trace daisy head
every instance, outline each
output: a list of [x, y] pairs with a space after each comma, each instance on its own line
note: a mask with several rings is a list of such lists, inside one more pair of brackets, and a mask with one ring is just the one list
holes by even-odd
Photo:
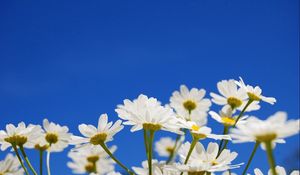
[[233, 139], [233, 142], [239, 143], [246, 142], [256, 142], [254, 141], [263, 142], [273, 142], [284, 143], [284, 138], [294, 135], [299, 133], [299, 119], [297, 120], [291, 120], [287, 121], [287, 114], [284, 112], [278, 112], [276, 113], [265, 120], [261, 120], [255, 117], [249, 117], [244, 124], [237, 125], [237, 127], [232, 129], [230, 134]]
[[[235, 109], [242, 110], [246, 105], [248, 100], [248, 96], [244, 89], [243, 88], [239, 88], [233, 79], [229, 79], [231, 80], [223, 80], [217, 83], [217, 87], [220, 94], [221, 95], [214, 93], [210, 93], [213, 102], [219, 105], [226, 105], [230, 106], [233, 110]], [[257, 110], [261, 107], [258, 105], [258, 101], [254, 101], [247, 107], [246, 111], [250, 111]]]
[[219, 114], [213, 111], [210, 111], [209, 113], [214, 120], [228, 127], [233, 126], [236, 124], [240, 124], [245, 122], [245, 119], [249, 116], [243, 116], [239, 119], [238, 123], [236, 123], [237, 119], [238, 116], [234, 116], [233, 114], [233, 110], [230, 107], [226, 106], [222, 108], [222, 109], [219, 113]]
[[[165, 168], [166, 165], [164, 161], [158, 162], [158, 160], [154, 159], [152, 161], [152, 169], [153, 175], [178, 175], [181, 173], [177, 170], [173, 169]], [[142, 167], [132, 167], [132, 168], [135, 172], [138, 175], [148, 175], [149, 173], [148, 162], [147, 160], [142, 162]]]
[[[278, 166], [277, 165], [275, 169], [277, 174], [280, 175], [287, 175], [286, 171], [285, 171], [284, 167]], [[254, 174], [257, 175], [264, 175], [260, 169], [256, 168], [255, 170], [254, 168]], [[293, 171], [289, 174], [292, 175], [298, 175], [300, 174], [299, 171], [295, 171], [297, 170]], [[268, 175], [272, 175], [272, 173], [270, 169], [268, 172]]]
[[124, 127], [121, 120], [116, 121], [115, 123], [111, 122], [108, 122], [108, 116], [107, 114], [103, 114], [99, 117], [98, 122], [98, 126], [96, 127], [92, 125], [80, 124], [78, 128], [80, 132], [84, 137], [77, 137], [79, 136], [72, 137], [73, 143], [78, 144], [84, 144], [79, 146], [99, 145], [113, 140], [113, 136], [117, 133], [121, 131]]
[[243, 89], [244, 89], [244, 90], [247, 94], [250, 100], [255, 101], [261, 101], [261, 100], [271, 104], [273, 105], [276, 101], [276, 99], [272, 97], [266, 97], [262, 95], [262, 89], [258, 86], [252, 87], [254, 86], [246, 85], [241, 77], [240, 76], [240, 81], [235, 81], [236, 84]]
[[203, 123], [206, 123], [207, 111], [208, 111], [211, 104], [210, 100], [204, 97], [206, 93], [205, 89], [200, 89], [192, 88], [190, 91], [185, 85], [181, 85], [180, 87], [180, 91], [177, 91], [173, 92], [172, 96], [170, 99], [170, 106], [175, 109], [176, 112], [178, 116], [187, 120], [198, 121], [203, 121]]
[[177, 123], [178, 121], [173, 111], [170, 107], [166, 106], [162, 106], [160, 102], [155, 98], [151, 97], [149, 98], [144, 95], [138, 95], [140, 96], [136, 99], [132, 101], [125, 99], [123, 105], [119, 105], [115, 111], [119, 114], [118, 115], [121, 119], [126, 120], [124, 123], [126, 125], [134, 125], [131, 129], [132, 132], [143, 129], [155, 131], [160, 130], [164, 130], [179, 133], [181, 133]]
[[48, 119], [44, 119], [43, 122], [43, 127], [45, 131], [45, 133], [44, 137], [46, 141], [49, 145], [49, 151], [54, 152], [59, 152], [61, 151], [68, 146], [71, 139], [72, 134], [68, 132], [70, 131], [69, 130], [67, 126], [62, 126], [58, 124], [52, 123], [54, 122], [49, 122]]
[[5, 159], [0, 161], [0, 174], [3, 175], [23, 175], [24, 173], [23, 169], [22, 169], [18, 159], [11, 154], [7, 154], [5, 158]]
[[37, 125], [33, 125], [31, 124], [27, 126], [26, 126], [24, 122], [22, 122], [15, 126], [12, 124], [7, 124], [6, 127], [6, 131], [4, 130], [0, 130], [0, 140], [1, 150], [5, 151], [8, 147], [12, 146], [17, 147], [17, 146], [24, 147], [31, 145], [30, 143], [40, 136], [41, 131], [41, 127]]
[[168, 157], [172, 154], [173, 154], [176, 148], [175, 147], [175, 140], [171, 139], [173, 138], [167, 137], [161, 137], [163, 138], [159, 138], [161, 139], [155, 143], [155, 150], [158, 154], [159, 156], [164, 157]]

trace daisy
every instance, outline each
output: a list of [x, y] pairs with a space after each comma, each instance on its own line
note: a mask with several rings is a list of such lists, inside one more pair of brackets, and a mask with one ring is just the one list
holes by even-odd
[[291, 120], [287, 121], [287, 113], [283, 112], [278, 112], [276, 113], [265, 120], [261, 120], [255, 117], [249, 117], [244, 124], [237, 125], [237, 128], [233, 128], [231, 131], [231, 137], [233, 138], [233, 142], [237, 143], [250, 142], [256, 142], [254, 141], [263, 142], [271, 142], [284, 143], [284, 138], [297, 134], [299, 131], [299, 119], [297, 120]]
[[[166, 169], [164, 168], [165, 164], [165, 162], [161, 161], [162, 162], [157, 162], [159, 161], [155, 159], [151, 161], [153, 162], [152, 166], [152, 171], [154, 175], [178, 175], [181, 173], [177, 170], [171, 169], [170, 168]], [[135, 172], [138, 175], [149, 175], [149, 168], [147, 160], [142, 162], [142, 167], [132, 167], [132, 168]]]
[[[280, 166], [276, 166], [276, 171], [278, 175], [287, 175], [287, 174], [284, 168]], [[257, 175], [264, 175], [261, 171], [261, 170], [257, 168], [255, 169], [254, 170], [254, 174]], [[294, 171], [289, 174], [291, 175], [298, 175], [300, 174], [299, 171]], [[272, 175], [272, 173], [270, 169], [268, 172], [268, 175]]]
[[22, 122], [15, 126], [12, 124], [7, 124], [6, 127], [6, 131], [2, 130], [0, 130], [0, 140], [1, 150], [3, 151], [7, 149], [7, 148], [11, 146], [15, 147], [19, 146], [20, 147], [30, 147], [32, 141], [33, 141], [38, 137], [40, 136], [41, 131], [41, 127], [37, 125], [33, 125], [31, 124], [27, 126], [26, 126], [24, 122]]
[[121, 119], [126, 120], [125, 125], [133, 125], [131, 132], [137, 131], [143, 129], [156, 131], [161, 130], [169, 131], [177, 133], [183, 133], [179, 129], [177, 123], [178, 121], [172, 109], [167, 106], [163, 107], [157, 99], [152, 97], [150, 98], [144, 95], [139, 95], [137, 99], [131, 101], [127, 99], [125, 100], [123, 105], [118, 105], [117, 109], [115, 110], [118, 114]]
[[175, 109], [176, 112], [178, 116], [185, 119], [190, 121], [191, 120], [193, 121], [202, 123], [203, 125], [206, 124], [207, 120], [207, 111], [208, 111], [211, 104], [210, 100], [204, 97], [206, 93], [205, 89], [200, 89], [192, 88], [190, 91], [185, 85], [181, 85], [180, 87], [180, 91], [177, 91], [173, 92], [172, 96], [170, 99], [170, 106]]
[[[68, 162], [68, 167], [71, 168], [74, 173], [78, 174], [93, 173], [99, 175], [105, 174], [114, 170], [114, 162], [104, 150], [100, 147], [86, 147], [84, 148], [78, 149], [75, 151], [69, 152], [68, 157], [72, 158], [72, 162]], [[109, 148], [111, 152], [115, 152], [116, 148], [116, 146], [111, 146], [113, 147]]]
[[155, 143], [155, 150], [158, 154], [159, 156], [164, 157], [168, 157], [174, 152], [176, 148], [174, 149], [175, 144], [175, 140], [174, 140], [169, 137], [162, 137], [160, 140]]
[[246, 85], [241, 77], [239, 77], [240, 79], [240, 81], [235, 81], [236, 84], [240, 87], [245, 90], [250, 100], [256, 101], [260, 101], [260, 100], [264, 101], [273, 105], [276, 101], [276, 99], [272, 97], [266, 97], [262, 95], [262, 89], [258, 86], [252, 87], [254, 86]]
[[[233, 115], [233, 110], [229, 107], [224, 107], [219, 113], [219, 114], [213, 111], [210, 111], [209, 113], [213, 119], [227, 127], [234, 126], [238, 117]], [[249, 116], [242, 116], [237, 124], [241, 124], [245, 122], [245, 119]]]
[[105, 143], [113, 140], [113, 136], [117, 133], [121, 131], [124, 127], [121, 120], [116, 121], [115, 123], [111, 122], [108, 122], [108, 116], [107, 114], [103, 114], [99, 117], [98, 121], [98, 125], [96, 129], [96, 127], [92, 125], [80, 124], [78, 128], [80, 132], [84, 137], [73, 136], [72, 139], [72, 143], [79, 144], [84, 144], [79, 147], [85, 146], [94, 145], [100, 145], [101, 143]]
[[[206, 150], [205, 149], [201, 143], [197, 142], [197, 143], [194, 150], [191, 154], [189, 159], [186, 165], [180, 164], [175, 164], [174, 167], [183, 172], [187, 172], [190, 174], [202, 173], [207, 172], [217, 172], [224, 171], [230, 169], [237, 168], [242, 164], [232, 165], [231, 162], [239, 155], [235, 152], [231, 152], [227, 149], [225, 149], [221, 152], [219, 156], [218, 155], [219, 147], [217, 143], [214, 143], [210, 142]], [[181, 163], [183, 163], [188, 155], [189, 149], [191, 145], [188, 141], [179, 149], [179, 154]]]
[[23, 168], [22, 170], [18, 159], [11, 154], [7, 154], [5, 158], [5, 159], [0, 161], [0, 174], [3, 175], [23, 175], [24, 173]]
[[[233, 79], [229, 79], [231, 80], [223, 80], [217, 83], [217, 88], [221, 95], [216, 94], [214, 93], [210, 93], [210, 95], [213, 99], [212, 100], [213, 102], [219, 105], [228, 105], [233, 109], [243, 110], [243, 109], [247, 104], [248, 96], [244, 89], [240, 88], [237, 87], [237, 85]], [[254, 101], [247, 107], [246, 111], [250, 111], [257, 110], [261, 107], [258, 105], [258, 101]]]

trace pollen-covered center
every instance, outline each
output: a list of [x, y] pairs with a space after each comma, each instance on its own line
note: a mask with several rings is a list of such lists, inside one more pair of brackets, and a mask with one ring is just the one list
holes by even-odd
[[166, 146], [166, 151], [170, 154], [172, 154], [174, 151], [174, 147], [168, 146], [167, 148]]
[[275, 140], [277, 138], [277, 134], [273, 133], [269, 133], [269, 134], [260, 135], [256, 135], [256, 140], [260, 142], [267, 142]]
[[5, 138], [4, 140], [9, 143], [13, 145], [23, 145], [27, 142], [27, 138], [26, 136], [18, 135], [13, 135], [13, 136]]
[[222, 117], [222, 121], [224, 125], [229, 126], [233, 126], [235, 123], [236, 122], [234, 118], [230, 117]]
[[256, 101], [260, 101], [261, 99], [261, 98], [253, 93], [247, 92], [249, 93], [247, 93], [250, 100]]
[[201, 128], [200, 127], [196, 125], [192, 125], [191, 130], [193, 131], [197, 131]]
[[231, 107], [233, 109], [240, 107], [242, 104], [242, 100], [239, 99], [235, 97], [229, 97], [228, 99], [227, 97], [227, 102]]
[[196, 172], [188, 172], [188, 175], [205, 175], [206, 173], [206, 171], [200, 171]]
[[58, 142], [58, 135], [55, 133], [47, 133], [45, 137], [46, 141], [51, 145], [52, 144], [54, 144]]
[[37, 150], [44, 151], [48, 149], [49, 147], [49, 145], [43, 145], [37, 144], [33, 147]]
[[211, 162], [211, 166], [212, 164], [214, 166], [220, 164], [215, 160]]
[[87, 161], [93, 163], [97, 162], [99, 160], [99, 156], [97, 155], [92, 155], [87, 157]]
[[155, 131], [160, 130], [162, 126], [159, 124], [148, 123], [144, 123], [143, 125], [143, 129], [148, 130]]
[[196, 108], [197, 106], [195, 102], [191, 100], [188, 100], [183, 103], [184, 108], [190, 112]]
[[104, 142], [105, 142], [107, 138], [107, 134], [105, 133], [99, 133], [90, 138], [90, 143], [94, 145], [99, 145]]
[[96, 165], [93, 163], [89, 163], [91, 162], [87, 163], [85, 166], [85, 169], [87, 173], [96, 173]]

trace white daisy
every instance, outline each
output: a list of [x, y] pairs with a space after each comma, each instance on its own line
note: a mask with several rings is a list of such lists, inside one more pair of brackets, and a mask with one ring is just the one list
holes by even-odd
[[19, 160], [11, 154], [7, 154], [5, 158], [5, 159], [0, 161], [0, 174], [3, 175], [23, 175], [24, 173], [23, 169], [21, 167]]
[[[213, 119], [220, 123], [224, 124], [223, 125], [228, 127], [233, 126], [235, 125], [237, 118], [237, 116], [234, 116], [233, 113], [232, 109], [229, 107], [225, 107], [217, 114], [216, 112], [212, 111], [209, 112], [209, 113]], [[245, 122], [245, 119], [249, 116], [242, 116], [239, 120], [237, 124], [241, 124]]]
[[287, 121], [287, 113], [283, 112], [278, 112], [276, 113], [265, 120], [261, 120], [255, 117], [249, 117], [244, 124], [237, 125], [237, 128], [233, 128], [231, 131], [231, 137], [233, 138], [233, 142], [238, 143], [249, 142], [253, 142], [257, 141], [262, 142], [268, 142], [268, 141], [280, 143], [284, 143], [284, 138], [294, 135], [299, 133], [299, 119], [297, 120], [291, 120]]
[[[114, 170], [114, 162], [108, 155], [101, 147], [87, 147], [79, 149], [75, 151], [69, 152], [68, 157], [72, 158], [72, 162], [68, 162], [67, 164], [69, 168], [71, 168], [74, 173], [78, 174], [93, 173], [99, 175], [105, 174]], [[111, 146], [113, 147], [109, 148], [112, 153], [116, 150], [116, 146]]]
[[99, 145], [102, 143], [105, 143], [113, 140], [113, 136], [124, 128], [124, 127], [121, 120], [116, 121], [115, 123], [111, 122], [108, 122], [108, 118], [107, 114], [103, 114], [99, 117], [98, 121], [98, 125], [96, 129], [96, 127], [92, 125], [80, 124], [78, 128], [80, 132], [84, 137], [80, 137], [76, 136], [77, 137], [72, 137], [72, 143], [79, 144], [84, 144], [80, 146]]
[[[217, 172], [224, 171], [230, 169], [237, 168], [242, 164], [232, 165], [231, 162], [239, 155], [235, 152], [231, 152], [227, 149], [224, 149], [218, 157], [218, 155], [219, 147], [217, 143], [214, 143], [210, 142], [206, 150], [205, 149], [202, 144], [198, 142], [195, 147], [186, 165], [180, 164], [176, 164], [173, 166], [181, 171], [190, 173]], [[190, 144], [191, 143], [187, 142], [179, 149], [179, 155], [181, 159], [182, 164], [185, 160], [187, 155], [190, 148]]]
[[209, 138], [217, 140], [223, 140], [221, 139], [227, 140], [231, 140], [231, 137], [228, 135], [222, 135], [212, 134], [212, 129], [206, 126], [200, 126], [196, 124], [197, 123], [191, 121], [179, 120], [181, 127], [189, 130], [193, 136], [194, 138], [201, 139]]
[[240, 79], [240, 81], [235, 81], [235, 83], [243, 89], [245, 90], [248, 95], [249, 99], [253, 100], [254, 101], [260, 101], [260, 100], [264, 101], [273, 105], [276, 101], [276, 99], [272, 97], [266, 97], [262, 95], [262, 89], [258, 86], [252, 87], [254, 86], [246, 85], [241, 77], [239, 77]]
[[[229, 105], [232, 109], [236, 109], [241, 110], [246, 106], [248, 100], [248, 96], [244, 89], [240, 88], [238, 88], [235, 82], [235, 80], [231, 79], [229, 80], [223, 80], [217, 83], [217, 88], [221, 95], [216, 94], [214, 93], [210, 93], [210, 95], [213, 99], [212, 100], [213, 102], [219, 105]], [[246, 111], [251, 111], [260, 109], [260, 106], [258, 105], [258, 101], [254, 101], [247, 107]]]
[[[173, 170], [169, 168], [167, 169], [164, 168], [165, 164], [166, 163], [162, 161], [160, 162], [156, 161], [158, 160], [153, 159], [152, 162], [152, 169], [153, 175], [178, 175], [181, 173], [177, 170]], [[142, 162], [142, 167], [132, 167], [132, 168], [135, 172], [138, 175], [148, 175], [149, 173], [148, 163], [147, 160]]]
[[168, 157], [175, 151], [174, 148], [175, 144], [175, 140], [171, 139], [173, 138], [167, 137], [161, 137], [163, 138], [159, 138], [161, 139], [155, 143], [155, 150], [158, 154], [159, 156], [164, 157]]
[[210, 100], [204, 97], [206, 93], [205, 89], [200, 89], [192, 88], [190, 91], [185, 85], [181, 85], [180, 87], [180, 91], [177, 91], [173, 92], [172, 96], [170, 99], [170, 106], [175, 109], [176, 112], [178, 116], [187, 120], [192, 121], [198, 122], [204, 125], [207, 121], [207, 111], [208, 111], [211, 104]]
[[19, 146], [30, 147], [32, 141], [33, 141], [40, 136], [41, 131], [41, 127], [37, 125], [28, 124], [30, 125], [26, 126], [24, 122], [22, 122], [15, 126], [12, 124], [7, 124], [6, 127], [6, 131], [2, 130], [0, 130], [0, 140], [1, 150], [3, 151], [7, 149], [9, 147], [13, 145], [14, 146]]
[[115, 111], [118, 113], [119, 117], [127, 121], [123, 123], [126, 125], [134, 125], [131, 129], [132, 132], [137, 131], [143, 129], [156, 131], [161, 129], [162, 130], [170, 131], [172, 132], [181, 133], [177, 124], [177, 119], [172, 109], [166, 106], [162, 106], [161, 103], [154, 98], [149, 98], [144, 95], [139, 95], [139, 97], [133, 101], [127, 100], [129, 99], [124, 100], [124, 105], [118, 105], [118, 107]]
[[[287, 175], [287, 174], [284, 168], [280, 166], [276, 166], [276, 171], [278, 175]], [[257, 175], [264, 175], [261, 171], [261, 170], [257, 168], [255, 169], [254, 170], [254, 174]], [[298, 175], [300, 174], [299, 171], [294, 171], [289, 174], [291, 175]], [[272, 173], [270, 169], [268, 172], [268, 175], [272, 175]]]
[[67, 126], [61, 126], [61, 125], [50, 122], [46, 119], [44, 119], [43, 122], [43, 127], [45, 131], [45, 139], [49, 145], [50, 147], [47, 149], [51, 152], [58, 152], [62, 151], [68, 146], [71, 139], [72, 134], [68, 132], [70, 131], [69, 130]]

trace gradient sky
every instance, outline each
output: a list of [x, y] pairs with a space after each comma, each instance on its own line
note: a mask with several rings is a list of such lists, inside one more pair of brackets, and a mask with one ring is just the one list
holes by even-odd
[[[223, 79], [237, 78], [241, 76], [250, 84], [261, 86], [267, 96], [275, 96], [278, 101], [276, 105], [262, 104], [262, 110], [251, 113], [263, 119], [280, 110], [288, 111], [289, 118], [299, 118], [299, 0], [220, 0], [192, 0], [182, 1], [176, 0], [156, 1], [81, 1], [75, 0], [55, 1], [0, 1], [0, 128], [3, 129], [7, 123], [16, 123], [21, 122], [41, 124], [43, 118], [69, 126], [71, 133], [78, 134], [77, 126], [82, 123], [96, 124], [100, 113], [108, 113], [111, 120], [118, 120], [114, 110], [125, 98], [134, 99], [141, 93], [156, 97], [164, 103], [168, 103], [171, 93], [182, 84], [192, 87], [204, 88], [209, 92], [217, 92], [216, 83]], [[140, 166], [140, 162], [145, 159], [142, 132], [130, 133], [128, 126], [123, 131], [115, 136], [115, 140], [109, 144], [118, 144], [117, 156], [128, 166]], [[295, 136], [287, 139], [287, 144], [277, 146], [275, 153], [277, 164], [296, 169], [300, 162], [295, 160], [299, 155], [299, 139]], [[54, 175], [71, 174], [66, 165], [68, 159], [65, 152], [52, 155], [52, 170]], [[241, 153], [234, 163], [246, 162], [254, 144], [240, 144], [231, 148]], [[265, 153], [259, 150], [250, 169], [260, 167], [264, 170], [268, 169]], [[222, 127], [209, 119], [209, 124], [216, 133], [221, 133]], [[29, 152], [30, 159], [37, 161], [37, 153]], [[161, 131], [156, 138], [163, 135], [170, 135]], [[218, 110], [219, 106], [213, 105], [212, 110]], [[0, 159], [7, 153], [0, 152]]]

